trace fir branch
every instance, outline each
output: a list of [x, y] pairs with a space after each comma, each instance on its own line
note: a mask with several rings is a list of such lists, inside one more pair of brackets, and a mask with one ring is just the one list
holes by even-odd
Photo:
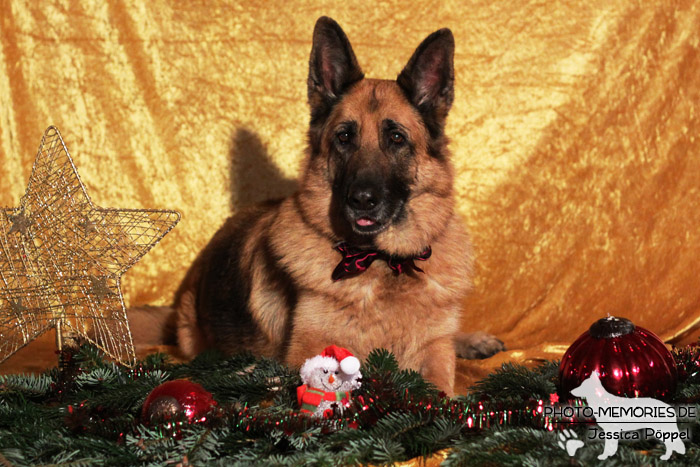
[[430, 424], [430, 422], [427, 416], [422, 416], [418, 413], [395, 412], [387, 414], [381, 419], [377, 423], [370, 431], [371, 434], [377, 436], [388, 439], [393, 439], [400, 438], [410, 431], [415, 430]]
[[542, 399], [548, 399], [549, 395], [557, 392], [556, 382], [558, 377], [558, 362], [547, 362], [532, 370], [522, 365], [511, 363], [505, 363], [493, 373], [471, 387], [472, 397], [478, 400], [487, 400], [505, 402], [522, 401]]
[[369, 354], [363, 367], [364, 371], [371, 374], [391, 374], [399, 371], [398, 363], [394, 355], [386, 349], [374, 349]]
[[382, 438], [379, 438], [371, 451], [371, 453], [368, 457], [367, 461], [375, 464], [388, 465], [402, 460], [406, 460], [405, 452], [405, 448], [399, 441]]
[[424, 457], [444, 448], [450, 446], [452, 442], [460, 437], [464, 428], [463, 424], [443, 418], [438, 418], [433, 423], [422, 430], [416, 431], [410, 442], [411, 452]]
[[[352, 395], [353, 406], [338, 420], [318, 420], [297, 416], [295, 389], [301, 383], [297, 372], [274, 361], [245, 354], [226, 358], [213, 352], [185, 364], [171, 364], [163, 354], [150, 356], [129, 370], [104, 359], [94, 348], [82, 347], [63, 374], [54, 369], [42, 375], [0, 376], [0, 455], [15, 465], [57, 464], [66, 465], [172, 465], [183, 460], [195, 465], [316, 465], [388, 464], [448, 449], [447, 465], [555, 465], [570, 464], [597, 465], [602, 444], [590, 441], [572, 459], [558, 443], [558, 433], [530, 427], [534, 418], [522, 410], [531, 399], [546, 399], [555, 389], [558, 362], [550, 362], [532, 369], [517, 365], [506, 365], [476, 385], [470, 396], [451, 399], [439, 397], [434, 387], [422, 379], [418, 373], [399, 370], [395, 358], [385, 350], [374, 350], [363, 366], [363, 387]], [[185, 378], [199, 382], [216, 396], [220, 409], [208, 416], [205, 424], [172, 423], [167, 425], [144, 426], [139, 419], [143, 401], [153, 388], [169, 379]], [[617, 454], [606, 462], [610, 465], [656, 465], [665, 447], [660, 443], [648, 441], [619, 445]], [[492, 429], [466, 428], [466, 416], [489, 398], [491, 406], [514, 411], [507, 425], [499, 426], [498, 418], [491, 418]], [[692, 397], [699, 383], [695, 352], [682, 355], [687, 375], [679, 384], [679, 398]], [[674, 454], [672, 461], [694, 463], [700, 462], [699, 445], [689, 440], [685, 457]], [[343, 428], [351, 420], [358, 429]], [[700, 428], [694, 421], [693, 430]]]
[[0, 396], [5, 400], [21, 394], [24, 398], [37, 399], [46, 396], [51, 390], [52, 386], [55, 382], [54, 378], [46, 374], [36, 375], [27, 374], [17, 375], [12, 374], [8, 375], [0, 375]]
[[320, 426], [313, 426], [299, 433], [294, 433], [288, 438], [291, 446], [298, 451], [307, 450], [319, 444], [322, 434], [322, 430]]

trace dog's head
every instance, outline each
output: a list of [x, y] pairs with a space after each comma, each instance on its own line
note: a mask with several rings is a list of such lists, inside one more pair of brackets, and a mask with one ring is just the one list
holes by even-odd
[[334, 20], [322, 16], [316, 23], [310, 60], [308, 82], [308, 98], [311, 110], [309, 137], [309, 157], [299, 199], [310, 223], [335, 237], [359, 245], [372, 245], [391, 254], [409, 255], [421, 252], [446, 225], [452, 214], [452, 170], [446, 148], [445, 121], [453, 100], [453, 66], [454, 38], [447, 28], [429, 35], [418, 48], [396, 80], [365, 79], [346, 35]]
[[600, 397], [606, 392], [599, 378], [598, 370], [594, 370], [588, 378], [582, 381], [580, 385], [570, 391], [572, 395], [581, 398], [590, 398], [596, 396]]

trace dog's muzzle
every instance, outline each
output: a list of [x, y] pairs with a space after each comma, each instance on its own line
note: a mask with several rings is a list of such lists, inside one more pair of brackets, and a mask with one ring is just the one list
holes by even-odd
[[384, 188], [375, 183], [364, 181], [359, 181], [352, 184], [348, 190], [345, 201], [346, 208], [345, 211], [347, 220], [351, 223], [354, 231], [361, 234], [374, 234], [385, 228], [389, 220], [387, 197]]

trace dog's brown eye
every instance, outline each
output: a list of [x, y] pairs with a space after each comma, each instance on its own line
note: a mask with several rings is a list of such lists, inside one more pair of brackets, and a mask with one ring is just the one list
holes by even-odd
[[392, 142], [396, 144], [400, 144], [404, 142], [404, 138], [403, 135], [397, 132], [392, 132], [391, 134], [391, 138]]
[[346, 144], [349, 142], [350, 138], [350, 134], [347, 132], [341, 132], [337, 134], [337, 138], [340, 143], [342, 144]]

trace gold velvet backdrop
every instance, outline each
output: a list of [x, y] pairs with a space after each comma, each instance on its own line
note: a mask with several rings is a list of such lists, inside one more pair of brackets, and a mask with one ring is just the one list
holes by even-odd
[[475, 290], [466, 304], [465, 329], [485, 329], [502, 337], [510, 351], [481, 363], [461, 363], [462, 376], [479, 373], [507, 359], [558, 358], [571, 342], [595, 320], [608, 314], [625, 316], [668, 340], [693, 337], [700, 320], [700, 6], [694, 1], [577, 0], [564, 2], [495, 1], [327, 2], [296, 1], [264, 2], [87, 1], [31, 2], [0, 0], [0, 206], [18, 206], [42, 133], [50, 123], [59, 126], [94, 202], [102, 207], [178, 209], [184, 217], [175, 230], [123, 278], [123, 290], [129, 304], [167, 304], [189, 263], [226, 216], [244, 204], [293, 191], [305, 142], [307, 63], [313, 26], [318, 15], [331, 15], [345, 28], [367, 77], [394, 78], [422, 39], [437, 28], [451, 27], [456, 39], [456, 98], [448, 126], [457, 174], [458, 207], [473, 237], [477, 264]]

